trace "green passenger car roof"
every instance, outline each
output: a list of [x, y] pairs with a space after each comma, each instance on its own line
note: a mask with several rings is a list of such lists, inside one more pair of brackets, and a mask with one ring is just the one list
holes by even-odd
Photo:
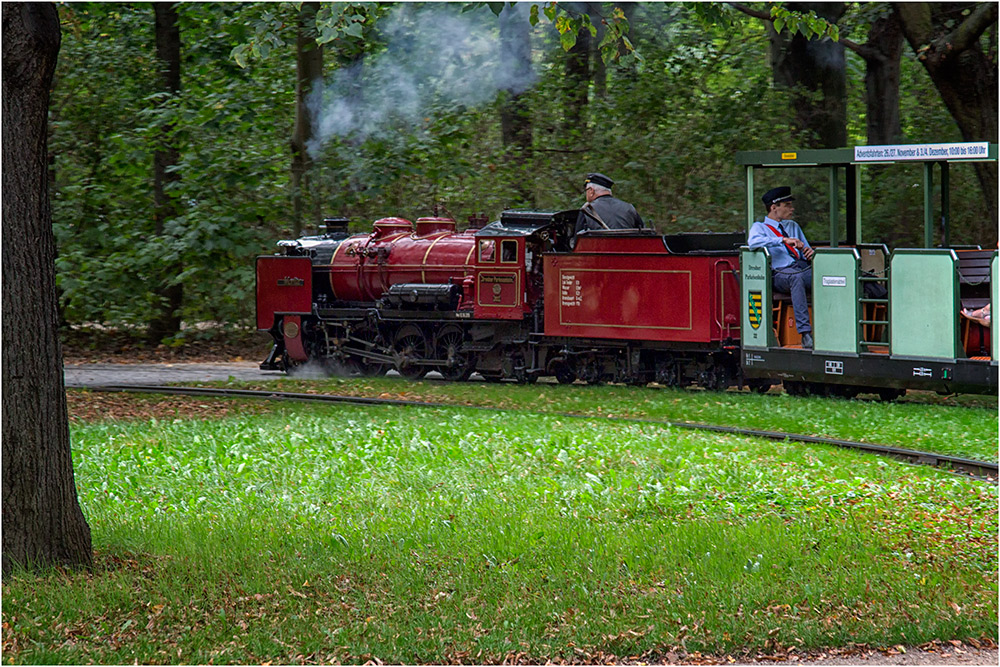
[[[943, 231], [943, 245], [949, 245], [950, 197], [949, 165], [953, 164], [997, 161], [998, 144], [985, 142], [953, 142], [872, 146], [856, 146], [852, 148], [757, 151], [743, 151], [735, 153], [735, 162], [745, 170], [745, 197], [746, 231], [750, 230], [755, 220], [754, 171], [759, 168], [766, 169], [778, 167], [823, 168], [828, 171], [829, 217], [829, 243], [836, 248], [840, 235], [840, 207], [839, 194], [842, 177], [845, 191], [846, 239], [849, 246], [862, 242], [862, 206], [860, 167], [870, 165], [923, 164], [924, 216], [924, 247], [933, 247], [938, 223]], [[935, 212], [934, 197], [936, 186], [940, 193], [940, 213]], [[935, 185], [935, 168], [941, 173]]]

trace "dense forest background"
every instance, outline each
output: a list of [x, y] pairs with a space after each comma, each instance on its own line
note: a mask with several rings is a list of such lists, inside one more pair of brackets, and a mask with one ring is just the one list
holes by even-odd
[[[659, 232], [741, 230], [744, 219], [743, 172], [733, 161], [735, 151], [996, 139], [996, 8], [968, 45], [992, 73], [986, 131], [960, 127], [899, 9], [889, 3], [790, 3], [788, 21], [767, 20], [772, 3], [559, 3], [197, 3], [167, 4], [67, 3], [59, 6], [62, 42], [50, 107], [50, 187], [58, 246], [57, 275], [63, 324], [100, 323], [146, 331], [153, 341], [180, 344], [198, 331], [180, 324], [209, 321], [248, 328], [253, 320], [254, 256], [273, 251], [275, 240], [315, 231], [324, 216], [347, 216], [357, 232], [383, 216], [449, 215], [464, 223], [471, 214], [495, 218], [507, 207], [578, 208], [584, 173], [598, 170], [616, 179], [615, 195], [631, 202]], [[902, 247], [922, 244], [922, 168], [864, 169], [866, 239]], [[991, 193], [970, 165], [951, 169], [952, 243], [997, 244], [995, 166]], [[815, 236], [827, 229], [826, 175], [774, 175], [797, 190], [799, 221]], [[978, 3], [946, 3], [927, 15], [937, 29], [952, 30], [977, 13]], [[899, 64], [880, 80], [890, 82], [889, 97], [878, 97], [876, 65]], [[792, 36], [797, 16], [806, 35]]]

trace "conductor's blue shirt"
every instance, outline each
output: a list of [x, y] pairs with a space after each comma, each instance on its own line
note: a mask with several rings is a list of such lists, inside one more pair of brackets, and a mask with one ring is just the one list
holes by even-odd
[[[780, 223], [766, 216], [763, 222], [755, 222], [751, 227], [747, 245], [754, 250], [765, 246], [769, 251], [772, 270], [776, 270], [789, 266], [794, 263], [795, 259], [788, 247], [781, 240], [781, 236], [798, 239], [805, 243], [806, 247], [811, 247], [806, 238], [800, 226], [792, 220], [785, 220]], [[779, 232], [778, 236], [766, 225], [769, 225]]]

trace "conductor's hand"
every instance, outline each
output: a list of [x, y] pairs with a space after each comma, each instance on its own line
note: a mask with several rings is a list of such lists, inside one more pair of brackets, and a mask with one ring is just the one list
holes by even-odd
[[806, 260], [810, 260], [814, 254], [814, 250], [806, 245], [802, 240], [792, 237], [782, 237], [782, 242], [796, 249], [801, 251]]

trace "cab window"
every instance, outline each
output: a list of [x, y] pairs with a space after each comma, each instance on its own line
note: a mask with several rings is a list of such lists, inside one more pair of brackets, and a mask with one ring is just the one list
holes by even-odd
[[479, 262], [495, 262], [495, 241], [491, 239], [479, 240]]
[[501, 262], [506, 263], [517, 263], [517, 240], [503, 240], [501, 243]]

